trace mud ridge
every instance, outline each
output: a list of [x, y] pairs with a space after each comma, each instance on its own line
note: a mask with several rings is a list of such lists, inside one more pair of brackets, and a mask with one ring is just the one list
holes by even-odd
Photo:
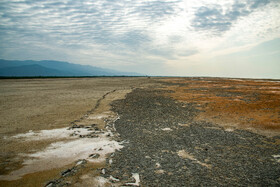
[[117, 91], [117, 89], [115, 89], [106, 93], [100, 98], [98, 99], [95, 105], [91, 110], [87, 111], [88, 112], [79, 119], [73, 121], [69, 124], [76, 124], [74, 123], [79, 122], [84, 119], [88, 117], [88, 115], [95, 113], [93, 112], [97, 110], [100, 105], [100, 104], [102, 101], [103, 100], [110, 94], [111, 94]]

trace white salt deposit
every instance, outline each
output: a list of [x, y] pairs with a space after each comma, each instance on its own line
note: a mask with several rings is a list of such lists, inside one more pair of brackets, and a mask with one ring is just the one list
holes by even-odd
[[140, 177], [138, 173], [132, 173], [132, 177], [135, 179], [135, 183], [126, 183], [126, 185], [139, 186], [140, 186]]
[[88, 116], [88, 119], [101, 119], [109, 117], [107, 114], [100, 114], [98, 115], [92, 115]]
[[280, 154], [278, 155], [272, 155], [276, 161], [280, 163]]
[[120, 180], [116, 178], [115, 178], [112, 176], [110, 176], [109, 179], [115, 182], [119, 182]]
[[94, 180], [95, 186], [102, 187], [100, 186], [105, 186], [110, 184], [109, 180], [103, 177], [99, 176], [97, 176]]
[[161, 166], [161, 164], [160, 163], [156, 163], [156, 168], [162, 167]]
[[[37, 132], [31, 131], [27, 133], [14, 136], [11, 138], [20, 138], [27, 141], [34, 141], [50, 139], [58, 140], [63, 138], [68, 140], [66, 141], [59, 141], [51, 144], [43, 150], [35, 153], [23, 155], [28, 158], [23, 162], [23, 167], [17, 170], [13, 171], [7, 175], [0, 175], [0, 180], [15, 180], [20, 178], [26, 174], [31, 173], [63, 167], [64, 166], [72, 163], [80, 159], [85, 159], [91, 162], [102, 162], [106, 160], [106, 155], [122, 148], [123, 146], [118, 142], [111, 140], [111, 136], [113, 136], [113, 133], [109, 131], [106, 133], [101, 134], [99, 133], [97, 138], [79, 138], [79, 135], [86, 135], [94, 132], [94, 130], [90, 130], [90, 131], [86, 128], [76, 128], [72, 129], [64, 128], [59, 128], [61, 129], [44, 130]], [[92, 154], [98, 154], [101, 156], [97, 158], [88, 158]], [[110, 134], [110, 138], [106, 135]]]
[[30, 131], [27, 133], [20, 134], [10, 137], [13, 138], [23, 138], [27, 141], [34, 141], [50, 139], [57, 139], [68, 138], [72, 135], [86, 135], [91, 133], [92, 132], [85, 128], [81, 128], [69, 129], [68, 131], [68, 128], [58, 128], [60, 129], [43, 130], [36, 132]]
[[161, 130], [166, 131], [171, 131], [173, 129], [169, 128], [164, 128]]
[[225, 128], [225, 131], [229, 132], [233, 132], [235, 130], [232, 128]]

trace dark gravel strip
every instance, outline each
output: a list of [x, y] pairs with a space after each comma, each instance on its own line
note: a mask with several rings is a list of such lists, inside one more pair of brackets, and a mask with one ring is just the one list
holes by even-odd
[[[172, 99], [163, 96], [162, 91], [147, 89], [136, 89], [123, 100], [116, 101], [112, 104], [113, 110], [119, 114], [120, 118], [115, 124], [117, 131], [120, 135], [121, 140], [127, 141], [124, 148], [112, 155], [113, 163], [107, 167], [105, 177], [113, 176], [123, 181], [130, 181], [132, 173], [139, 173], [142, 186], [196, 186], [201, 185], [206, 186], [250, 186], [255, 185], [262, 186], [273, 185], [277, 186], [280, 185], [280, 163], [272, 155], [280, 155], [280, 148], [275, 142], [280, 137], [269, 138], [245, 131], [239, 130], [231, 132], [224, 131], [222, 128], [210, 123], [193, 121], [193, 118], [199, 111], [195, 109], [193, 104], [184, 104], [176, 102]], [[183, 155], [179, 156], [180, 150]], [[188, 124], [183, 126], [179, 124]]]

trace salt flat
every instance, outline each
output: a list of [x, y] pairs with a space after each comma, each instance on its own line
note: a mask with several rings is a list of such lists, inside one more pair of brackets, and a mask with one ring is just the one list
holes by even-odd
[[280, 86], [279, 81], [267, 80], [212, 78], [125, 78], [30, 79], [20, 79], [0, 80], [1, 124], [0, 128], [1, 138], [1, 147], [0, 184], [4, 186], [61, 186], [65, 185], [76, 186], [115, 186], [128, 185], [141, 186], [174, 185], [178, 186], [207, 184], [211, 186], [231, 184], [232, 185], [275, 185], [280, 183], [279, 168], [280, 103], [279, 90]]

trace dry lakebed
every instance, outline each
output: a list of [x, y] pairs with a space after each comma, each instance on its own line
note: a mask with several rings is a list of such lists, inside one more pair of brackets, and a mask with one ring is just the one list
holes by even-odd
[[58, 186], [280, 186], [280, 80], [243, 79], [231, 78], [179, 77], [101, 77], [99, 78], [57, 78], [23, 79], [0, 79], [0, 186], [45, 186], [49, 187]]

